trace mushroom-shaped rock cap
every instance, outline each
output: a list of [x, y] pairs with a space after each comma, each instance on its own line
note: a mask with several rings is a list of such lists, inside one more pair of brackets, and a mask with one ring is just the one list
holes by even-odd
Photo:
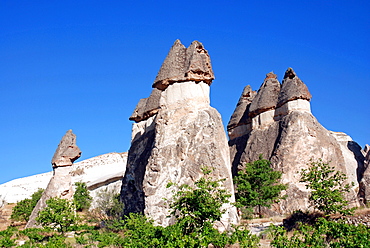
[[252, 101], [258, 92], [254, 91], [253, 91], [250, 85], [247, 85], [244, 89], [242, 94], [240, 97], [236, 107], [233, 113], [227, 126], [227, 130], [230, 130], [238, 126], [251, 122], [250, 118], [249, 117], [249, 106]]
[[141, 122], [139, 121], [145, 120], [156, 114], [160, 108], [160, 104], [161, 90], [154, 88], [151, 93], [151, 95], [147, 98], [140, 99], [140, 100], [131, 116], [130, 115], [129, 120], [132, 120], [136, 122]]
[[285, 73], [284, 78], [282, 82], [282, 85], [281, 90], [279, 95], [277, 107], [279, 107], [285, 104], [286, 102], [291, 101], [298, 99], [303, 99], [309, 101], [312, 97], [307, 87], [298, 77], [292, 68], [288, 68]]
[[276, 108], [277, 100], [279, 95], [280, 89], [280, 84], [278, 80], [277, 79], [277, 75], [272, 72], [271, 72], [267, 74], [263, 84], [261, 86], [252, 102], [250, 106], [249, 113], [249, 117], [253, 117], [263, 112], [274, 109]]
[[153, 84], [153, 88], [164, 90], [172, 83], [188, 81], [194, 81], [198, 82], [203, 81], [209, 85], [211, 84], [214, 77], [209, 56], [207, 50], [204, 49], [202, 43], [195, 41], [187, 48], [178, 40], [177, 39], [169, 52], [161, 67]]
[[81, 152], [79, 148], [76, 144], [76, 135], [72, 133], [72, 130], [68, 130], [64, 136], [62, 138], [55, 152], [51, 162], [54, 169], [56, 167], [71, 166], [75, 160], [76, 160], [81, 156]]

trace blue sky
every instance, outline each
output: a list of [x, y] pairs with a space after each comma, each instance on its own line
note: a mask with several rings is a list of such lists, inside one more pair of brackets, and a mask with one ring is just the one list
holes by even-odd
[[110, 152], [123, 152], [129, 149], [132, 123], [128, 119], [140, 98], [147, 97], [151, 90], [151, 85], [163, 61], [174, 41], [179, 38], [186, 47], [194, 40], [201, 41], [210, 54], [216, 78], [211, 87], [211, 105], [220, 112], [226, 126], [243, 88], [249, 83], [256, 91], [263, 82], [266, 72], [275, 71], [280, 81], [287, 67], [292, 67], [308, 87], [313, 97], [311, 101], [312, 112], [322, 125], [330, 130], [345, 132], [362, 146], [370, 142], [369, 74], [370, 62], [370, 1], [195, 1], [31, 1], [1, 0], [0, 5], [0, 128], [1, 132], [0, 147], [1, 165], [0, 184], [16, 178], [51, 171], [50, 161], [61, 138], [69, 128], [77, 135], [77, 143], [82, 151], [82, 157], [77, 161]]

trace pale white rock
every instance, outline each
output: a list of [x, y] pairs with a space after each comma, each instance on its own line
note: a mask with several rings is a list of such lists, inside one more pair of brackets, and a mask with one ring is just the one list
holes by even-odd
[[[107, 188], [114, 188], [114, 193], [119, 193], [121, 185], [121, 180], [124, 174], [126, 168], [127, 152], [125, 153], [110, 153], [84, 160], [73, 165], [70, 171], [72, 185], [76, 182], [85, 182], [87, 185], [91, 195], [93, 196], [93, 206], [95, 203], [95, 196], [97, 191]], [[54, 173], [50, 172], [44, 173], [22, 178], [16, 179], [0, 185], [0, 195], [2, 195], [7, 203], [16, 203], [29, 197], [40, 188], [45, 189]]]
[[262, 129], [266, 128], [272, 123], [274, 123], [274, 120], [275, 110], [269, 110], [259, 114], [252, 118], [252, 130], [257, 129]]
[[238, 137], [240, 137], [248, 133], [252, 130], [252, 125], [251, 123], [249, 124], [241, 125], [231, 129], [228, 131], [228, 135], [230, 139], [230, 140], [234, 139]]
[[277, 120], [281, 117], [288, 115], [290, 112], [295, 111], [299, 111], [304, 112], [311, 113], [311, 110], [310, 103], [308, 100], [304, 99], [298, 99], [290, 101], [289, 101], [284, 104], [280, 107], [275, 110], [275, 117], [274, 115], [275, 120]]
[[193, 106], [197, 105], [198, 108], [203, 107], [207, 107], [210, 103], [209, 94], [210, 90], [210, 86], [203, 82], [199, 82], [190, 81], [186, 82], [178, 83], [169, 85], [167, 89], [163, 92], [160, 102], [160, 106], [163, 108], [176, 108], [185, 105], [189, 106]]

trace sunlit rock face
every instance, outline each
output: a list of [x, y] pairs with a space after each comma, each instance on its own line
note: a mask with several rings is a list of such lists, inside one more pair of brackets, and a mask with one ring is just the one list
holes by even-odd
[[[248, 163], [257, 160], [261, 153], [265, 159], [270, 159], [273, 168], [283, 172], [281, 182], [290, 185], [286, 192], [287, 198], [278, 204], [274, 204], [271, 209], [265, 209], [266, 213], [270, 215], [288, 213], [298, 209], [304, 210], [309, 208], [308, 198], [309, 193], [304, 184], [300, 182], [300, 171], [309, 167], [311, 159], [315, 161], [322, 159], [347, 175], [349, 183], [354, 183], [350, 193], [346, 196], [353, 206], [358, 206], [359, 182], [362, 176], [364, 168], [360, 148], [349, 136], [331, 132], [324, 128], [311, 113], [310, 104], [311, 95], [307, 87], [298, 77], [291, 67], [287, 69], [282, 84], [278, 82], [276, 75], [272, 73], [267, 74], [265, 80], [255, 96], [249, 99], [244, 113], [238, 109], [238, 105], [228, 125], [229, 141], [233, 176]], [[241, 129], [237, 126], [229, 124], [238, 116], [243, 116], [244, 123], [249, 123], [248, 128]]]
[[[215, 168], [211, 175], [215, 179], [226, 179], [223, 185], [232, 196], [230, 201], [234, 201], [234, 193], [231, 175], [231, 166], [227, 141], [220, 115], [214, 108], [210, 107], [209, 91], [211, 82], [214, 78], [208, 53], [200, 42], [195, 41], [187, 49], [178, 41], [176, 41], [166, 58], [153, 85], [154, 90], [161, 90], [159, 102], [156, 106], [156, 110], [142, 118], [133, 119], [137, 113], [146, 112], [140, 109], [145, 101], [149, 101], [153, 94], [146, 100], [140, 100], [138, 105], [130, 119], [134, 120], [131, 145], [129, 152], [126, 172], [122, 183], [121, 198], [125, 206], [124, 213], [141, 212], [153, 219], [157, 225], [166, 226], [174, 222], [173, 217], [169, 217], [169, 203], [178, 187], [174, 186], [167, 188], [168, 183], [193, 185], [195, 181], [203, 176], [201, 168], [206, 167]], [[237, 223], [238, 219], [235, 207], [228, 205], [224, 205], [227, 211], [219, 224], [219, 229], [227, 228], [231, 223]]]
[[71, 199], [74, 193], [73, 189], [72, 178], [70, 173], [72, 169], [73, 162], [81, 156], [81, 152], [76, 143], [76, 135], [72, 133], [72, 130], [69, 130], [62, 138], [54, 155], [52, 159], [52, 164], [54, 172], [52, 177], [48, 185], [43, 193], [41, 198], [38, 202], [30, 216], [29, 220], [26, 226], [26, 228], [36, 227], [36, 219], [38, 212], [46, 207], [46, 201], [53, 197], [58, 197], [64, 199]]
[[360, 181], [360, 196], [362, 200], [363, 198], [363, 203], [367, 205], [370, 203], [370, 146], [368, 145], [367, 144], [362, 152], [365, 158], [364, 164], [364, 168], [365, 170], [362, 177]]

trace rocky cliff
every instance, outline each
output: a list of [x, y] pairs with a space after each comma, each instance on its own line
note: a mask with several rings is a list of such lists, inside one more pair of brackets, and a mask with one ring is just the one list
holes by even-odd
[[311, 95], [306, 85], [301, 81], [292, 68], [288, 68], [281, 84], [274, 73], [268, 73], [263, 83], [256, 94], [249, 86], [245, 88], [228, 125], [230, 152], [234, 175], [247, 163], [258, 159], [259, 153], [265, 158], [270, 160], [274, 169], [282, 171], [282, 178], [281, 182], [290, 185], [286, 192], [287, 198], [272, 207], [270, 214], [288, 213], [298, 209], [308, 209], [308, 193], [304, 184], [299, 182], [301, 169], [308, 168], [310, 159], [327, 161], [338, 170], [344, 172], [348, 177], [348, 182], [355, 183], [347, 197], [353, 206], [358, 206], [359, 202], [357, 196], [359, 192], [359, 182], [362, 177], [364, 168], [363, 163], [364, 159], [358, 144], [345, 134], [330, 132], [323, 127], [312, 114], [310, 108]]
[[[148, 98], [140, 100], [130, 119], [136, 121], [133, 125], [131, 146], [128, 153], [127, 169], [122, 183], [121, 198], [125, 205], [124, 214], [132, 212], [142, 212], [154, 220], [156, 224], [165, 226], [174, 222], [173, 218], [168, 218], [169, 212], [168, 202], [172, 199], [174, 187], [166, 188], [167, 184], [171, 182], [178, 185], [185, 184], [191, 185], [202, 176], [201, 167], [210, 167], [215, 168], [211, 176], [215, 179], [225, 178], [224, 187], [234, 196], [231, 172], [231, 167], [227, 141], [220, 115], [214, 108], [210, 107], [209, 90], [214, 77], [208, 53], [200, 42], [194, 41], [187, 49], [177, 40], [167, 56], [153, 84], [154, 89]], [[230, 224], [238, 221], [235, 208], [227, 204], [227, 212], [223, 217], [221, 226], [226, 227]]]

